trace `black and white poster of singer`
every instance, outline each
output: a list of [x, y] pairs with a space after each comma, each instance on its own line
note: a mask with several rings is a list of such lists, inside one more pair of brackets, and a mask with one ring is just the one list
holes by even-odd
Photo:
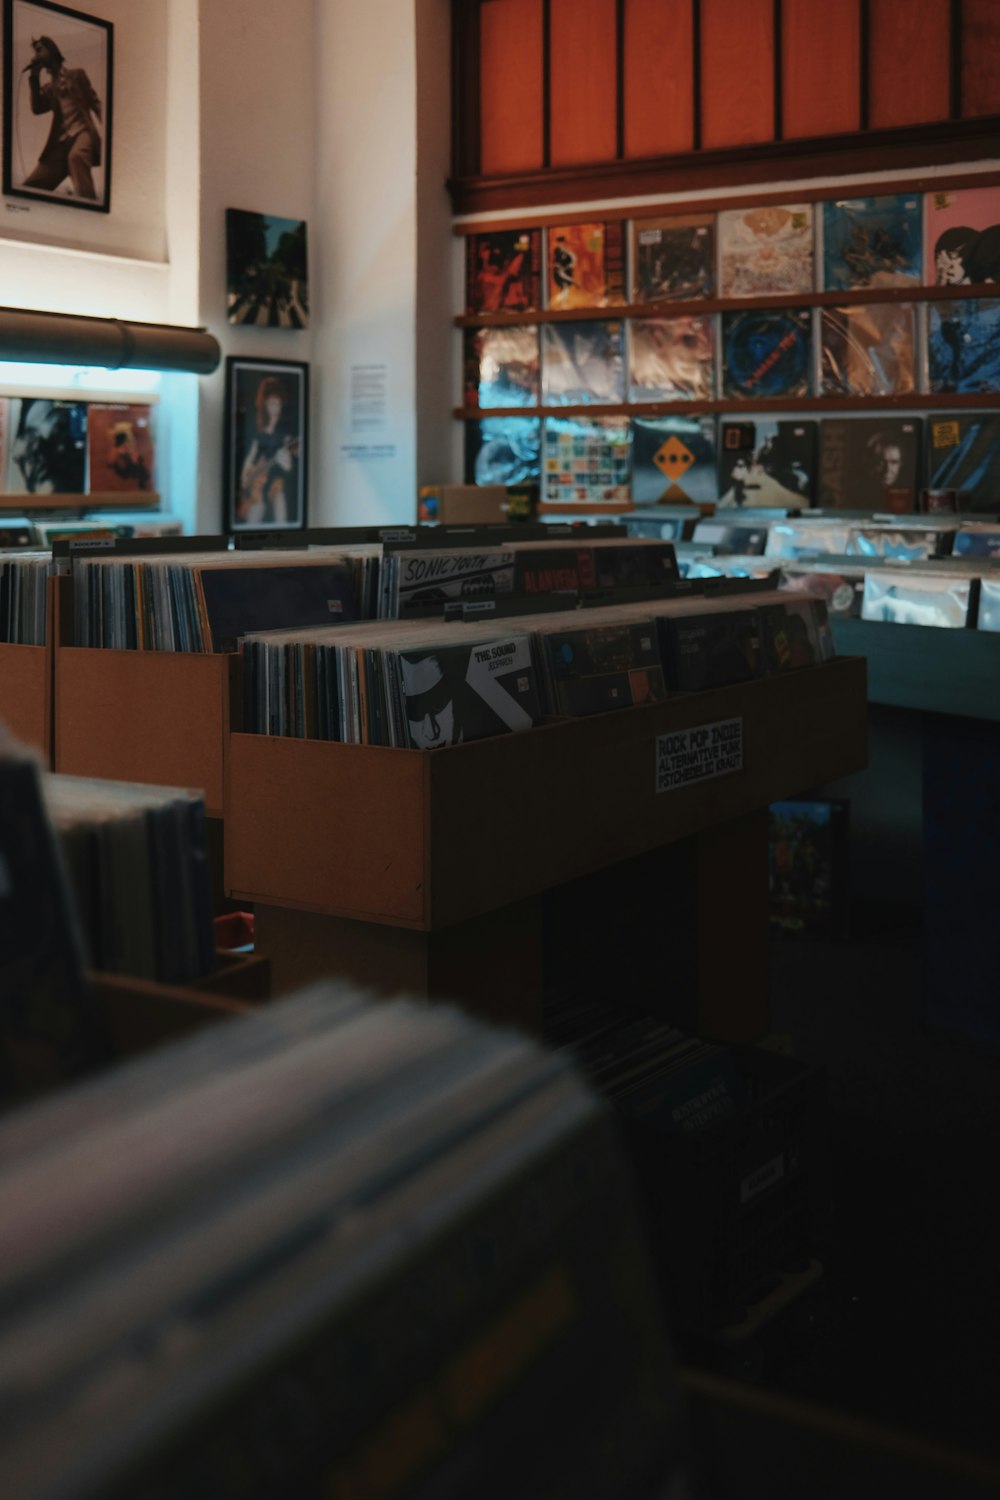
[[101, 212], [110, 210], [113, 55], [113, 26], [105, 20], [43, 0], [4, 0], [4, 192]]

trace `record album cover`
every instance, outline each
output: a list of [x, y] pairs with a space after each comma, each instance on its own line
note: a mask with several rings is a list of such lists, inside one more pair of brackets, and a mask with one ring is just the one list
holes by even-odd
[[515, 485], [539, 480], [540, 419], [503, 416], [465, 423], [465, 477], [467, 483], [483, 485]]
[[539, 391], [539, 354], [538, 327], [533, 325], [465, 329], [465, 377], [464, 406], [489, 408], [533, 406], [537, 404]]
[[718, 216], [720, 263], [720, 297], [742, 297], [810, 292], [814, 286], [813, 204], [793, 203], [721, 211]]
[[709, 502], [717, 499], [715, 423], [712, 417], [699, 418], [678, 415], [633, 419], [633, 466], [632, 495], [637, 504], [664, 502]]
[[920, 625], [935, 628], [966, 628], [974, 623], [979, 589], [979, 578], [931, 573], [902, 573], [872, 570], [865, 575], [861, 617], [866, 620], [903, 625]]
[[908, 493], [908, 509], [913, 511], [919, 475], [920, 439], [920, 421], [912, 417], [900, 418], [887, 415], [879, 418], [826, 418], [821, 425], [818, 505], [822, 507], [852, 510], [887, 510], [886, 496], [891, 491]]
[[769, 873], [771, 925], [785, 932], [837, 936], [845, 930], [849, 900], [848, 859], [849, 802], [845, 799], [805, 800], [773, 803], [769, 810]]
[[624, 227], [622, 221], [616, 221], [554, 226], [548, 230], [548, 306], [554, 309], [614, 306], [624, 302]]
[[933, 490], [956, 490], [959, 510], [1000, 513], [1000, 414], [986, 412], [969, 412], [960, 414], [934, 415], [927, 418], [927, 486]]
[[719, 458], [719, 506], [769, 506], [785, 508], [810, 505], [815, 495], [819, 428], [817, 421], [759, 417], [745, 421], [721, 420]]
[[547, 674], [552, 686], [552, 711], [558, 714], [579, 716], [662, 700], [666, 694], [656, 628], [652, 620], [628, 624], [587, 627], [543, 634], [540, 642], [545, 653]]
[[797, 397], [811, 394], [811, 310], [803, 308], [726, 312], [722, 313], [723, 392], [726, 397], [746, 398]]
[[497, 734], [529, 730], [542, 718], [530, 649], [530, 638], [525, 634], [470, 645], [467, 641], [399, 654], [400, 677], [410, 744], [412, 748], [432, 749]]
[[915, 307], [909, 303], [870, 304], [851, 307], [823, 307], [820, 311], [821, 345], [821, 394], [865, 397], [908, 393], [915, 390]]
[[511, 597], [515, 590], [517, 554], [512, 549], [503, 549], [499, 546], [492, 552], [474, 548], [454, 548], [440, 552], [430, 547], [411, 552], [401, 551], [394, 556], [398, 571], [394, 614], [401, 618], [411, 615], [419, 615], [450, 601], [465, 601]]
[[633, 220], [631, 229], [633, 300], [638, 303], [685, 300], [712, 295], [714, 290], [715, 217], [712, 213]]
[[356, 618], [351, 573], [343, 563], [324, 565], [286, 566], [279, 565], [244, 568], [202, 566], [197, 570], [212, 651], [235, 651], [239, 636], [257, 631], [317, 625], [337, 625]]
[[633, 402], [679, 400], [711, 400], [714, 395], [714, 320], [708, 316], [685, 316], [629, 319], [629, 400]]
[[1000, 281], [1000, 186], [990, 186], [928, 192], [924, 196], [924, 278], [926, 284], [950, 285], [973, 284]]
[[112, 404], [90, 403], [87, 421], [88, 443], [88, 494], [147, 491], [153, 489], [154, 459], [154, 445], [152, 429], [152, 408], [147, 404]]
[[468, 312], [529, 311], [541, 308], [541, 231], [537, 229], [512, 229], [470, 234], [466, 243], [466, 307]]
[[9, 452], [7, 489], [10, 493], [51, 494], [84, 494], [87, 451], [87, 403], [26, 397], [13, 399], [10, 404], [11, 436]]
[[822, 204], [824, 288], [830, 290], [864, 287], [904, 286], [922, 282], [922, 232], [920, 196], [914, 193], [827, 201]]
[[542, 404], [547, 405], [621, 404], [625, 396], [623, 326], [621, 320], [581, 321], [543, 324], [541, 328], [542, 362]]
[[928, 303], [928, 356], [930, 388], [933, 392], [952, 393], [1000, 392], [1000, 299], [981, 298]]
[[595, 503], [623, 504], [628, 501], [631, 472], [631, 426], [626, 418], [549, 417], [545, 419], [543, 433], [543, 497], [546, 503], [566, 504]]

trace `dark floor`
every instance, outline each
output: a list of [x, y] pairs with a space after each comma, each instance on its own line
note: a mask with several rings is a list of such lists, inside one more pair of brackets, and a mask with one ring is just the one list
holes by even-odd
[[827, 1252], [818, 1332], [810, 1351], [767, 1377], [770, 1386], [947, 1444], [1000, 1456], [1000, 1052], [927, 1026], [922, 1009], [922, 935], [915, 918], [881, 923], [869, 913], [848, 942], [793, 937], [775, 941], [772, 964], [774, 1031], [791, 1037], [797, 1056], [828, 1065], [830, 1085], [834, 1226]]

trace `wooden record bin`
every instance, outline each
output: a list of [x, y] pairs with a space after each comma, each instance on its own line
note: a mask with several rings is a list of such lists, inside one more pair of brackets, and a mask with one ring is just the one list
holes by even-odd
[[20, 742], [40, 752], [48, 764], [51, 760], [52, 729], [52, 682], [53, 664], [51, 643], [41, 646], [0, 643], [0, 719]]
[[224, 803], [225, 764], [238, 660], [236, 653], [206, 654], [73, 646], [72, 641], [71, 579], [62, 576], [55, 581], [53, 757], [55, 771], [68, 774], [186, 788], [204, 793], [207, 817], [221, 820]]
[[[766, 1026], [767, 805], [863, 767], [866, 754], [865, 663], [859, 659], [839, 659], [823, 666], [591, 718], [558, 721], [525, 734], [486, 739], [434, 751], [391, 749], [235, 733], [231, 737], [227, 778], [225, 871], [227, 894], [256, 905], [258, 946], [272, 961], [276, 993], [321, 973], [341, 972], [377, 986], [476, 998], [484, 1007], [531, 1018], [555, 946], [576, 946], [571, 924], [592, 907], [599, 946], [616, 954], [618, 981], [627, 984], [639, 961], [633, 911], [650, 912], [649, 891], [659, 881], [672, 912], [658, 910], [662, 931], [645, 932], [644, 948], [655, 955], [660, 984], [683, 945], [700, 999], [691, 1023], [719, 1035], [758, 1035]], [[665, 792], [656, 790], [656, 737], [736, 718], [743, 720], [743, 765], [740, 771]], [[744, 977], [735, 981], [732, 957], [745, 933]], [[677, 917], [689, 900], [682, 941], [666, 916]], [[726, 942], [719, 944], [719, 909], [725, 911]]]

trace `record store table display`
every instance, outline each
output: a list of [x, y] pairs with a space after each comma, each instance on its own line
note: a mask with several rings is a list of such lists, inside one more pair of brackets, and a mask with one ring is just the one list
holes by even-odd
[[[234, 733], [230, 740], [226, 809], [226, 890], [256, 906], [259, 946], [272, 960], [276, 993], [312, 974], [338, 969], [382, 988], [457, 995], [537, 1025], [545, 968], [575, 963], [585, 936], [596, 946], [594, 974], [616, 953], [618, 980], [636, 984], [646, 963], [652, 1003], [663, 1007], [667, 978], [688, 975], [695, 1009], [675, 1016], [704, 1034], [744, 1040], [766, 1032], [767, 804], [860, 768], [865, 760], [865, 669], [861, 660], [839, 659], [823, 665], [638, 707], [428, 751]], [[691, 751], [701, 732], [732, 733], [736, 721], [741, 751], [721, 772], [685, 785], [669, 774], [670, 756]], [[644, 919], [656, 890], [673, 909], [659, 905], [657, 929]], [[566, 903], [578, 913], [594, 902], [593, 924], [573, 923]], [[717, 911], [728, 912], [727, 944], [719, 945]]]

